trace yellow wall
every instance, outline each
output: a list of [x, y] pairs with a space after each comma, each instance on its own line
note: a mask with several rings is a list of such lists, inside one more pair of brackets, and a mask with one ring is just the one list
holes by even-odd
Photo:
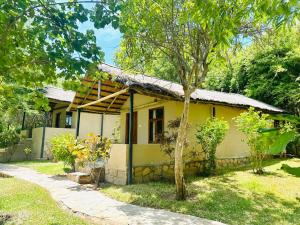
[[[75, 135], [75, 129], [62, 128], [58, 128], [46, 127], [45, 135], [44, 154], [43, 153], [44, 158], [47, 158], [47, 156], [51, 157], [51, 155], [49, 151], [51, 146], [51, 139], [56, 136], [66, 133], [71, 133]], [[37, 128], [34, 128], [32, 132], [32, 158], [37, 159], [35, 158], [40, 158], [42, 143], [43, 132], [43, 128], [41, 127]]]
[[[80, 115], [80, 126], [79, 137], [84, 137], [86, 134], [91, 133], [100, 134], [101, 128], [101, 119], [102, 115], [100, 114], [88, 113], [82, 112]], [[103, 136], [106, 137], [112, 138], [115, 129], [119, 126], [120, 122], [120, 116], [118, 115], [104, 115], [103, 130]], [[76, 128], [77, 124], [77, 112], [73, 112], [72, 117], [72, 128]]]
[[[137, 145], [134, 145], [134, 164], [152, 164], [155, 158], [158, 164], [166, 161], [166, 157], [160, 153], [159, 145], [152, 144], [148, 144], [148, 115], [149, 109], [160, 107], [164, 106], [164, 129], [167, 130], [168, 121], [173, 120], [180, 117], [183, 107], [182, 102], [174, 101], [164, 101], [147, 96], [136, 94], [134, 96], [134, 105], [135, 109], [138, 113], [138, 123]], [[243, 157], [248, 155], [248, 146], [242, 140], [244, 136], [241, 132], [238, 131], [232, 119], [240, 114], [244, 110], [242, 109], [233, 107], [214, 105], [216, 109], [216, 117], [224, 119], [229, 122], [230, 128], [223, 142], [217, 147], [217, 158], [226, 158]], [[190, 104], [190, 113], [189, 118], [190, 128], [188, 132], [189, 134], [189, 143], [190, 141], [189, 149], [193, 148], [200, 151], [201, 147], [197, 144], [195, 136], [196, 131], [196, 127], [199, 123], [203, 123], [208, 117], [212, 116], [212, 104], [205, 104], [199, 103], [199, 104]], [[121, 113], [121, 143], [125, 143], [126, 115], [129, 111], [129, 98], [126, 103], [123, 105]]]

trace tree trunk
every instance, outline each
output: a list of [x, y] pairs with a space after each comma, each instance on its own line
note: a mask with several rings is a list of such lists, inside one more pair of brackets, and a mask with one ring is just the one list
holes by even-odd
[[184, 107], [183, 110], [181, 117], [180, 125], [179, 127], [175, 150], [175, 166], [174, 170], [175, 174], [176, 194], [176, 199], [179, 200], [185, 200], [186, 198], [186, 187], [184, 177], [184, 172], [183, 151], [184, 149], [187, 135], [188, 117], [189, 112], [190, 96], [191, 95], [190, 91], [185, 91]]

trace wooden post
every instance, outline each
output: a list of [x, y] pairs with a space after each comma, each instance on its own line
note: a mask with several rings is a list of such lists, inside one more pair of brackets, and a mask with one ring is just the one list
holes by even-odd
[[129, 142], [128, 140], [129, 146], [129, 151], [128, 168], [128, 184], [132, 184], [132, 172], [133, 164], [132, 166], [133, 152], [133, 144], [132, 140], [133, 136], [134, 114], [133, 107], [134, 109], [134, 94], [132, 90], [129, 91], [130, 97], [130, 106], [129, 123], [129, 132], [128, 130], [129, 138]]
[[26, 113], [24, 110], [23, 114], [22, 123], [22, 130], [26, 129], [25, 128], [25, 121]]
[[81, 109], [77, 109], [77, 119], [76, 134], [76, 139], [79, 135], [80, 125], [80, 119]]
[[47, 112], [44, 112], [44, 122], [43, 126], [42, 139], [41, 149], [40, 158], [42, 159], [44, 155], [45, 138], [47, 123], [47, 118], [48, 120], [47, 115], [48, 115]]
[[101, 120], [101, 126], [100, 133], [101, 139], [103, 136], [103, 128], [104, 124], [103, 126], [104, 118], [104, 113], [102, 113]]

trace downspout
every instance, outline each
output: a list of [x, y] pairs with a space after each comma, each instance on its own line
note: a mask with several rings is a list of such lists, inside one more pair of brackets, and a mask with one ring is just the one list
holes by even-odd
[[129, 145], [129, 149], [128, 164], [128, 184], [132, 184], [132, 172], [133, 164], [132, 166], [133, 156], [133, 144], [132, 140], [133, 136], [134, 112], [133, 113], [134, 101], [134, 95], [133, 90], [129, 90], [130, 98], [130, 107], [129, 124], [129, 132], [128, 130], [129, 138], [129, 142], [128, 140]]

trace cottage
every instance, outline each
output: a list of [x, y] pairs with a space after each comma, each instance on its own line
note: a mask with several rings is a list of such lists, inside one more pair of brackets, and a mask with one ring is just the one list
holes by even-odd
[[[105, 64], [100, 64], [99, 70], [108, 75], [109, 79], [98, 81], [86, 77], [81, 84], [87, 86], [88, 90], [85, 94], [77, 93], [69, 107], [70, 111], [77, 111], [77, 129], [85, 123], [80, 119], [80, 114], [85, 112], [115, 115], [120, 115], [120, 141], [112, 146], [111, 156], [106, 164], [105, 175], [107, 181], [118, 184], [126, 184], [134, 182], [142, 182], [159, 179], [163, 177], [168, 178], [172, 177], [174, 165], [170, 161], [169, 157], [160, 150], [159, 137], [167, 128], [168, 121], [173, 120], [180, 117], [183, 107], [183, 90], [181, 85], [160, 79], [140, 74], [134, 75], [112, 66]], [[192, 95], [189, 119], [190, 127], [188, 131], [190, 144], [187, 151], [200, 148], [195, 139], [196, 125], [213, 116], [223, 118], [229, 122], [230, 128], [224, 140], [217, 149], [217, 156], [218, 166], [238, 165], [245, 162], [249, 154], [249, 148], [242, 140], [244, 135], [237, 130], [233, 119], [251, 106], [268, 113], [282, 113], [281, 109], [272, 106], [238, 94], [232, 94], [201, 89], [197, 89]], [[194, 174], [201, 169], [201, 157], [195, 157], [185, 163], [185, 174]], [[92, 121], [84, 126], [93, 125]], [[109, 127], [111, 122], [107, 120]]]
[[[43, 126], [28, 129], [26, 126], [26, 114], [24, 114], [23, 119], [22, 132], [24, 136], [27, 136], [27, 142], [32, 142], [25, 146], [32, 146], [32, 158], [36, 159], [43, 158], [47, 158], [51, 157], [50, 148], [50, 142], [53, 137], [66, 133], [71, 133], [80, 137], [84, 137], [87, 133], [93, 133], [114, 139], [116, 139], [115, 134], [120, 122], [118, 115], [105, 115], [100, 112], [82, 112], [80, 116], [81, 118], [81, 124], [80, 129], [76, 129], [77, 125], [77, 112], [69, 110], [70, 103], [72, 103], [76, 93], [72, 91], [66, 91], [60, 88], [49, 86], [44, 89], [46, 99], [48, 99], [51, 110], [44, 115], [45, 119]], [[109, 126], [103, 126], [103, 124], [109, 124]]]

